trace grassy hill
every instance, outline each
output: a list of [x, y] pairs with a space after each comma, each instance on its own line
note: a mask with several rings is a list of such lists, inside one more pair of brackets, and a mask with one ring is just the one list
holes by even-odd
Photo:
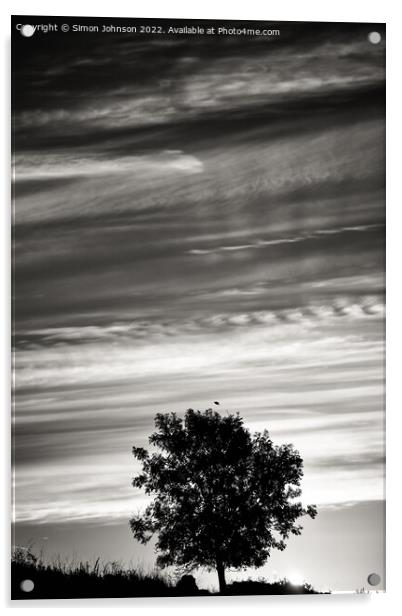
[[[192, 576], [185, 576], [176, 583], [172, 578], [156, 570], [147, 574], [138, 569], [126, 569], [116, 562], [101, 565], [99, 559], [93, 563], [85, 562], [70, 564], [59, 561], [47, 564], [27, 550], [20, 548], [14, 551], [11, 564], [11, 599], [91, 598], [126, 597], [197, 596], [219, 594], [209, 592], [208, 590], [198, 589]], [[307, 584], [296, 587], [291, 585], [287, 580], [271, 583], [261, 580], [228, 583], [227, 595], [309, 594], [316, 594], [315, 590]], [[32, 580], [35, 586], [31, 592], [24, 592], [21, 588], [22, 580]]]

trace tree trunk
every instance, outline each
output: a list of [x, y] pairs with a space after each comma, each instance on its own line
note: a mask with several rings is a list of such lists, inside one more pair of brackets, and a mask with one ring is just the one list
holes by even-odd
[[226, 594], [227, 586], [226, 587], [225, 573], [225, 569], [221, 559], [218, 558], [217, 561], [216, 566], [218, 575], [219, 583], [219, 588], [220, 594]]

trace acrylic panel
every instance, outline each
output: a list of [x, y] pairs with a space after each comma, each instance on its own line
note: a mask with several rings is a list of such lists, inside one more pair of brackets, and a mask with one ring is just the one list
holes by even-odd
[[385, 591], [384, 447], [385, 24], [15, 16], [12, 20], [12, 238], [13, 244], [12, 599], [359, 592]]

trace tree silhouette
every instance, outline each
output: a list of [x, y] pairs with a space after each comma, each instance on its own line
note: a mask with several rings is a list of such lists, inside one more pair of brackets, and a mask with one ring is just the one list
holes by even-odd
[[296, 521], [304, 514], [314, 518], [317, 512], [315, 506], [310, 505], [305, 508], [296, 500], [301, 494], [300, 485], [303, 463], [299, 453], [289, 444], [274, 446], [267, 431], [251, 436], [238, 414], [222, 416], [211, 409], [202, 412], [188, 409], [183, 422], [175, 413], [157, 414], [155, 418], [156, 431], [149, 438], [149, 443], [160, 451], [151, 455], [143, 448], [133, 447], [133, 454], [142, 464], [142, 473], [133, 480], [133, 486], [145, 489], [146, 494], [155, 496], [142, 515], [135, 515], [129, 522], [135, 539], [147, 544], [153, 534], [157, 533], [158, 566], [176, 565], [188, 572], [199, 566], [218, 571], [220, 593], [226, 592], [225, 569], [232, 568], [260, 567], [267, 561], [272, 548], [285, 549], [285, 541], [291, 534], [300, 535], [302, 528]]

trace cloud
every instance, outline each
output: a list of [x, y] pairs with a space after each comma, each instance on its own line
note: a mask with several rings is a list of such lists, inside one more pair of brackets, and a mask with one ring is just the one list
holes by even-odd
[[[75, 58], [68, 48], [53, 54], [50, 47], [45, 61], [42, 50], [33, 53], [28, 63], [16, 56], [15, 69], [26, 87], [20, 92], [18, 79], [14, 102], [18, 116], [17, 128], [20, 135], [42, 132], [38, 141], [68, 132], [74, 135], [89, 131], [148, 126], [191, 119], [209, 111], [230, 113], [247, 109], [252, 105], [273, 104], [278, 105], [312, 96], [327, 101], [340, 90], [346, 95], [365, 86], [381, 84], [384, 74], [381, 50], [367, 44], [366, 35], [329, 30], [325, 40], [315, 33], [291, 45], [284, 39], [275, 42], [246, 39], [243, 43], [212, 37], [207, 40], [176, 40], [162, 38], [158, 41], [119, 40], [112, 36], [106, 43], [93, 42], [90, 48], [77, 48]], [[42, 93], [44, 84], [49, 94], [44, 104]], [[288, 24], [289, 32], [296, 27]]]
[[89, 157], [67, 154], [42, 154], [34, 156], [18, 155], [14, 161], [14, 176], [18, 176], [18, 182], [53, 180], [68, 178], [93, 177], [97, 176], [133, 173], [168, 173], [173, 170], [189, 172], [201, 172], [203, 168], [202, 162], [195, 157], [176, 150], [166, 150], [153, 155], [131, 156], [113, 158], [99, 157]]
[[383, 225], [357, 225], [359, 226], [347, 227], [341, 227], [337, 229], [319, 229], [311, 233], [306, 233], [305, 235], [272, 240], [264, 240], [260, 239], [253, 243], [249, 244], [230, 245], [217, 247], [209, 250], [207, 249], [192, 249], [188, 251], [189, 254], [196, 255], [213, 254], [228, 251], [237, 251], [261, 248], [267, 246], [273, 246], [304, 241], [308, 239], [314, 239], [324, 235], [333, 235], [340, 234], [351, 231], [355, 232], [366, 231], [370, 229], [381, 228]]
[[[338, 297], [333, 304], [309, 304], [295, 308], [275, 310], [259, 310], [246, 313], [238, 312], [223, 313], [185, 321], [178, 321], [165, 319], [161, 322], [157, 320], [140, 320], [129, 322], [118, 322], [106, 325], [89, 325], [74, 327], [58, 327], [25, 331], [21, 329], [15, 337], [17, 348], [37, 351], [42, 347], [89, 343], [99, 341], [124, 343], [128, 341], [153, 336], [162, 339], [171, 336], [178, 336], [182, 334], [209, 334], [218, 330], [227, 331], [233, 327], [252, 326], [276, 327], [283, 325], [300, 324], [300, 326], [313, 327], [316, 320], [329, 324], [341, 317], [348, 317], [352, 319], [378, 319], [384, 315], [384, 306], [381, 296], [362, 296], [357, 303], [351, 296]], [[263, 287], [250, 290], [230, 289], [221, 293], [223, 297], [251, 296], [260, 295], [267, 292]]]
[[132, 507], [143, 503], [129, 484], [137, 469], [130, 453], [133, 444], [146, 446], [156, 412], [208, 407], [218, 399], [223, 410], [239, 411], [251, 431], [269, 428], [276, 443], [293, 441], [305, 460], [304, 498], [323, 505], [382, 498], [383, 415], [384, 167], [384, 47], [367, 44], [367, 24], [287, 24], [278, 40], [224, 37], [142, 39], [122, 36], [97, 39], [66, 38], [62, 49], [49, 37], [45, 50], [33, 36], [29, 58], [16, 49], [14, 64], [15, 158], [13, 193], [15, 311], [15, 449], [16, 519], [34, 524], [128, 519]]

